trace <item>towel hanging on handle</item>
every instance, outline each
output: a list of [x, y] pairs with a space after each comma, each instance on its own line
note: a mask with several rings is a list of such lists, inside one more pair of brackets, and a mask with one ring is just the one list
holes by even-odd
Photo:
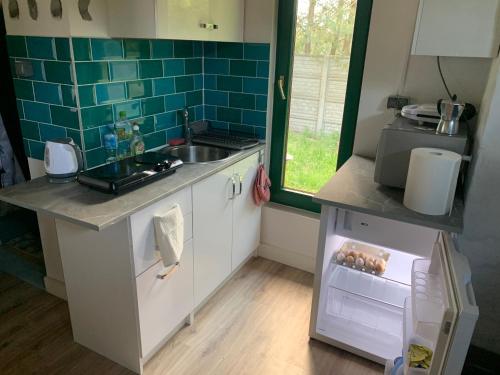
[[267, 202], [269, 202], [270, 198], [270, 192], [271, 182], [266, 172], [263, 164], [260, 164], [258, 168], [256, 177], [254, 182], [253, 193], [253, 198], [256, 205], [261, 205]]
[[169, 269], [167, 273], [157, 276], [160, 278], [164, 278], [170, 274], [179, 265], [183, 250], [184, 238], [184, 228], [183, 215], [180, 206], [176, 204], [164, 214], [154, 216], [154, 220], [155, 234], [157, 249], [160, 253], [164, 267]]

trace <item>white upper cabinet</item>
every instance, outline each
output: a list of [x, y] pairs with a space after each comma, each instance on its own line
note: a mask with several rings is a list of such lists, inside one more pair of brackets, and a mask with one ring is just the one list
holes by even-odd
[[154, 38], [196, 40], [230, 41], [239, 42], [243, 41], [244, 19], [244, 0], [198, 0], [194, 1], [164, 0], [108, 0], [109, 33], [111, 37]]
[[[105, 37], [108, 35], [107, 24], [107, 9], [106, 0], [96, 0], [90, 1], [86, 12], [80, 12], [78, 1], [66, 0], [61, 0], [59, 4], [50, 0], [37, 0], [30, 9], [27, 0], [18, 0], [11, 3], [11, 0], [3, 0], [4, 16], [7, 34], [12, 35], [60, 36], [58, 37], [79, 36]], [[17, 16], [9, 10], [15, 8], [14, 3], [17, 3], [18, 11]]]
[[419, 9], [417, 17], [412, 49], [412, 54], [417, 55], [466, 57], [497, 57], [500, 41], [500, 0], [482, 0], [478, 1], [464, 0], [420, 0]]

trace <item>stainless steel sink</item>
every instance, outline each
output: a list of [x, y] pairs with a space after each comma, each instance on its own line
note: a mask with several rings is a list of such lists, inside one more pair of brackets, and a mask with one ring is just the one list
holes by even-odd
[[189, 164], [202, 163], [206, 163], [218, 161], [228, 158], [231, 154], [229, 151], [221, 148], [209, 146], [187, 145], [178, 146], [165, 149], [163, 152], [168, 155], [179, 158], [185, 163]]

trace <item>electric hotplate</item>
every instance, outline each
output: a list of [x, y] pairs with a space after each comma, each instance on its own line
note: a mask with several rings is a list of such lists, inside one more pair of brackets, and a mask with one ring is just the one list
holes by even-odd
[[142, 186], [172, 174], [183, 165], [182, 161], [157, 152], [149, 152], [144, 154], [127, 158], [79, 173], [78, 182], [82, 184], [103, 192], [117, 194]]

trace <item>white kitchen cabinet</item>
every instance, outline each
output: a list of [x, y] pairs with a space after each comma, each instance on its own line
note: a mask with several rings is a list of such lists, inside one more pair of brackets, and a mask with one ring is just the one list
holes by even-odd
[[479, 1], [461, 0], [420, 0], [413, 41], [412, 54], [417, 55], [444, 56], [469, 57], [497, 57], [500, 41], [500, 34], [497, 29], [500, 21], [500, 0], [483, 0]]
[[190, 40], [205, 40], [243, 42], [244, 18], [244, 0], [207, 0], [187, 1], [165, 0], [108, 0], [109, 31], [110, 37], [150, 38], [156, 38]]
[[216, 290], [219, 285], [251, 255], [258, 245], [260, 238], [260, 229], [261, 209], [253, 204], [252, 187], [259, 161], [259, 154], [257, 153], [198, 183], [193, 186], [193, 227], [194, 249], [194, 266], [195, 280], [194, 284], [195, 306], [199, 305]]
[[238, 184], [241, 182], [238, 188], [239, 192], [237, 198], [233, 200], [233, 237], [232, 260], [232, 270], [237, 269], [239, 265], [249, 257], [259, 245], [260, 239], [261, 207], [255, 205], [252, 196], [253, 185], [256, 175], [259, 162], [257, 153], [247, 158], [234, 165], [234, 171]]
[[33, 19], [29, 12], [28, 1], [17, 0], [19, 8], [19, 16], [15, 18], [11, 17], [9, 11], [9, 0], [4, 0], [4, 16], [7, 34], [14, 35], [49, 36], [66, 37], [72, 36], [105, 37], [108, 35], [107, 24], [107, 9], [106, 0], [94, 0], [89, 3], [88, 11], [91, 19], [84, 19], [80, 14], [77, 1], [61, 0], [62, 12], [60, 18], [54, 17], [51, 13], [51, 0], [37, 0], [37, 18]]

